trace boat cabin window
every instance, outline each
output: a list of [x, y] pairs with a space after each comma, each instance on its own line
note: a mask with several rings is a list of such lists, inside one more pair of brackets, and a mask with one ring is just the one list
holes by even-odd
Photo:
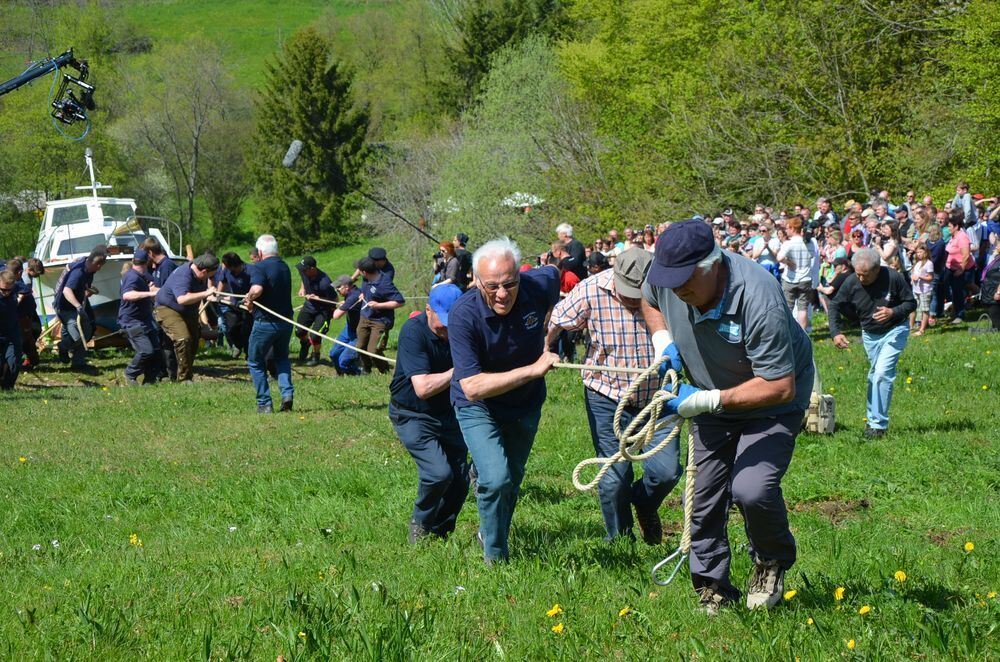
[[57, 255], [66, 255], [88, 253], [96, 246], [100, 244], [104, 244], [106, 240], [103, 234], [94, 234], [62, 240], [58, 245]]
[[134, 210], [132, 206], [128, 204], [121, 204], [101, 203], [101, 212], [105, 219], [113, 218], [116, 223], [124, 223], [130, 217], [134, 215]]
[[89, 221], [87, 205], [74, 205], [76, 206], [58, 207], [53, 209], [52, 220], [52, 226], [60, 226]]

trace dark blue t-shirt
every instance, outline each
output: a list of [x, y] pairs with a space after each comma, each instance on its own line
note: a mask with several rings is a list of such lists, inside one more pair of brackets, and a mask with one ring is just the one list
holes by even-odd
[[165, 256], [163, 260], [156, 266], [151, 266], [149, 273], [152, 283], [159, 287], [163, 287], [169, 277], [179, 266], [169, 258]]
[[511, 311], [503, 316], [497, 315], [485, 302], [478, 288], [472, 288], [460, 297], [449, 313], [449, 340], [455, 367], [450, 392], [452, 404], [457, 408], [472, 406], [485, 407], [497, 418], [520, 418], [526, 412], [540, 408], [546, 396], [545, 379], [534, 380], [520, 387], [483, 401], [469, 402], [460, 384], [461, 379], [483, 373], [504, 372], [531, 364], [542, 354], [546, 332], [545, 320], [549, 311], [559, 300], [559, 271], [553, 266], [545, 266], [521, 273], [517, 298]]
[[[374, 281], [364, 280], [361, 287], [366, 302], [380, 302], [397, 301], [405, 304], [405, 299], [393, 283], [391, 278], [383, 271], [379, 278]], [[362, 303], [363, 309], [360, 314], [374, 322], [384, 324], [391, 327], [394, 321], [394, 309], [374, 309]]]
[[426, 313], [422, 313], [407, 321], [400, 330], [395, 370], [390, 386], [391, 399], [398, 406], [407, 410], [425, 413], [438, 414], [449, 411], [451, 407], [448, 388], [426, 400], [420, 399], [415, 392], [410, 377], [417, 375], [425, 375], [445, 372], [452, 368], [452, 358], [448, 341], [440, 338], [431, 331], [428, 325]]
[[60, 277], [55, 288], [55, 305], [57, 310], [66, 311], [72, 311], [76, 309], [63, 295], [63, 290], [68, 287], [72, 290], [78, 301], [82, 304], [86, 302], [86, 290], [91, 287], [94, 277], [94, 273], [88, 273], [86, 267], [87, 258], [83, 257], [76, 260], [67, 265], [66, 269]]
[[207, 283], [200, 280], [194, 274], [191, 263], [187, 263], [174, 270], [157, 293], [155, 299], [157, 305], [165, 306], [183, 314], [195, 314], [200, 306], [200, 302], [187, 305], [183, 305], [178, 302], [178, 297], [186, 294], [204, 292], [207, 288]]
[[[236, 274], [224, 267], [220, 267], [216, 275], [216, 280], [217, 286], [223, 285], [226, 291], [236, 294], [248, 294], [251, 284], [250, 265], [244, 264], [240, 273]], [[226, 297], [221, 300], [226, 305], [234, 307], [239, 305], [242, 300], [230, 297]]]
[[11, 339], [20, 337], [20, 329], [18, 321], [17, 300], [17, 292], [15, 288], [10, 295], [6, 296], [0, 295], [0, 338]]
[[[148, 297], [137, 300], [128, 301], [123, 298], [119, 304], [118, 322], [121, 327], [125, 327], [137, 325], [150, 325], [153, 321], [153, 299]], [[149, 292], [150, 276], [130, 268], [121, 278], [120, 293], [123, 297], [126, 293], [134, 291], [141, 292]]]
[[15, 295], [23, 295], [23, 297], [17, 306], [18, 313], [20, 317], [33, 319], [37, 316], [37, 312], [32, 285], [22, 281], [18, 281], [15, 286]]
[[[337, 293], [332, 284], [331, 280], [325, 272], [317, 269], [317, 274], [315, 278], [308, 278], [303, 275], [302, 279], [303, 287], [305, 294], [312, 294], [324, 299], [331, 301], [337, 301], [338, 297]], [[307, 299], [303, 307], [316, 312], [331, 312], [337, 305], [313, 301]]]
[[390, 281], [394, 281], [395, 271], [394, 267], [390, 261], [386, 260], [384, 266], [380, 270], [383, 275]]
[[[256, 301], [271, 310], [288, 318], [292, 318], [293, 312], [291, 302], [291, 271], [285, 262], [276, 256], [269, 256], [260, 262], [256, 263], [251, 271], [251, 285], [260, 285], [264, 291]], [[281, 322], [255, 305], [253, 312], [254, 319]]]
[[340, 305], [339, 310], [346, 311], [347, 315], [347, 327], [351, 332], [356, 333], [357, 328], [361, 313], [361, 307], [363, 304], [359, 302], [362, 293], [360, 289], [356, 287], [351, 287], [346, 296], [344, 302]]

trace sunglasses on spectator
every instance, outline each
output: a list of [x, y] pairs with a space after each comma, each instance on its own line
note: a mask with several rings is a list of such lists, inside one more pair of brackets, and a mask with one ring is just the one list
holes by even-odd
[[506, 291], [511, 291], [515, 289], [519, 286], [519, 278], [514, 278], [516, 279], [503, 283], [482, 283], [483, 288], [487, 291], [493, 293], [497, 292], [501, 287]]

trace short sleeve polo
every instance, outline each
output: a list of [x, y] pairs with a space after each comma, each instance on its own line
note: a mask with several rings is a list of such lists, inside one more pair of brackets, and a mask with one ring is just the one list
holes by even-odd
[[[293, 314], [291, 302], [291, 273], [287, 264], [277, 256], [270, 256], [252, 266], [251, 271], [251, 286], [258, 285], [263, 288], [262, 295], [255, 301], [271, 310], [287, 318], [291, 318]], [[255, 306], [253, 312], [254, 319], [265, 321], [279, 321], [260, 308]]]
[[416, 394], [411, 380], [412, 376], [442, 373], [452, 368], [452, 357], [448, 341], [438, 337], [429, 328], [426, 313], [422, 313], [410, 319], [403, 325], [399, 335], [395, 371], [390, 386], [391, 397], [394, 403], [406, 410], [435, 414], [446, 412], [451, 408], [449, 394], [447, 389], [426, 400], [420, 399]]
[[156, 304], [170, 308], [182, 314], [196, 313], [200, 304], [196, 303], [187, 305], [180, 304], [177, 298], [186, 294], [204, 292], [207, 288], [207, 284], [198, 279], [193, 272], [191, 263], [187, 263], [174, 270], [157, 293], [155, 298]]
[[451, 402], [457, 408], [472, 406], [485, 407], [496, 417], [522, 417], [525, 412], [540, 408], [546, 396], [545, 379], [534, 380], [520, 387], [483, 401], [472, 402], [467, 399], [460, 383], [462, 379], [483, 373], [504, 372], [532, 364], [543, 353], [546, 330], [545, 321], [550, 309], [559, 301], [559, 270], [552, 265], [521, 272], [517, 299], [510, 313], [499, 316], [486, 304], [478, 288], [472, 288], [460, 297], [449, 313], [449, 339], [455, 368], [451, 386]]

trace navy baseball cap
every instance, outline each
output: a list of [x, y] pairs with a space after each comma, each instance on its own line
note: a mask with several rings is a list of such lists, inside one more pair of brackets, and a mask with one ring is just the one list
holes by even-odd
[[137, 264], [143, 264], [148, 262], [148, 254], [141, 246], [137, 246], [134, 251], [133, 258], [133, 262]]
[[383, 260], [387, 259], [387, 254], [385, 249], [381, 247], [373, 247], [369, 250], [368, 257], [374, 260]]
[[662, 232], [655, 244], [654, 260], [648, 271], [647, 280], [652, 286], [673, 289], [681, 286], [691, 277], [697, 264], [711, 253], [716, 246], [711, 226], [699, 220], [690, 219], [671, 224]]
[[463, 293], [461, 289], [455, 285], [451, 284], [447, 284], [438, 286], [431, 290], [429, 297], [429, 304], [431, 308], [436, 314], [444, 326], [448, 327], [448, 315], [453, 305]]

